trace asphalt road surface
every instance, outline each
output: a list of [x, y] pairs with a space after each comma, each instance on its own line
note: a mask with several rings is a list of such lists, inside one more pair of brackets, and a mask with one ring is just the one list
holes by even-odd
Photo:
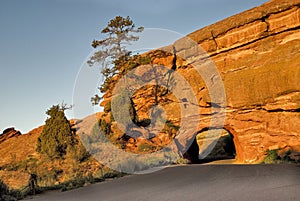
[[50, 192], [33, 197], [31, 200], [47, 201], [300, 201], [300, 165], [188, 165], [186, 166], [179, 166], [169, 167], [149, 174], [135, 175], [131, 175], [120, 178], [91, 185], [81, 188], [64, 192]]

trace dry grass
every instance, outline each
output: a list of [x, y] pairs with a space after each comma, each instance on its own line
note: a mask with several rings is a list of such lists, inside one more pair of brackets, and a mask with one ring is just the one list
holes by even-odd
[[29, 179], [30, 175], [27, 173], [16, 171], [10, 171], [0, 170], [0, 177], [3, 182], [12, 189], [19, 190], [20, 190], [27, 186], [28, 184]]

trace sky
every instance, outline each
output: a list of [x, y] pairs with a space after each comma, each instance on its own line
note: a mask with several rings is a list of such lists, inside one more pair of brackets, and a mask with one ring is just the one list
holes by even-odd
[[[14, 127], [24, 133], [44, 124], [47, 117], [45, 113], [51, 106], [64, 102], [70, 104], [74, 103], [74, 90], [78, 89], [78, 83], [84, 83], [80, 78], [85, 73], [85, 77], [90, 76], [97, 80], [97, 71], [84, 69], [86, 60], [94, 49], [90, 46], [92, 39], [100, 39], [104, 37], [99, 33], [107, 24], [109, 20], [118, 15], [123, 16], [129, 16], [137, 26], [144, 26], [150, 35], [153, 28], [172, 33], [174, 37], [185, 35], [206, 26], [236, 14], [267, 2], [267, 0], [253, 0], [249, 1], [233, 0], [165, 0], [111, 0], [107, 1], [95, 0], [0, 0], [0, 91], [1, 95], [0, 104], [0, 134], [5, 128]], [[99, 110], [98, 106], [91, 110], [82, 108], [75, 104], [73, 109], [77, 108], [77, 113], [71, 110], [66, 112], [67, 119], [81, 118]], [[90, 95], [86, 95], [80, 98], [85, 98], [86, 104], [90, 104], [90, 98], [94, 92]], [[169, 37], [165, 42], [171, 44], [173, 37]]]

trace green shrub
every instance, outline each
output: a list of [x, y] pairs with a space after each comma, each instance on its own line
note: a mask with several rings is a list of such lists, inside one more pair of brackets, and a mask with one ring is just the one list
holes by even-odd
[[102, 142], [106, 141], [104, 135], [109, 135], [111, 131], [111, 124], [106, 122], [104, 119], [100, 119], [93, 127], [91, 133], [92, 134], [88, 136], [88, 139], [84, 139], [84, 134], [82, 137], [83, 140], [89, 140], [83, 144], [87, 145], [91, 145], [89, 144], [97, 142]]
[[[114, 112], [110, 115], [114, 116], [110, 118], [113, 120], [117, 120], [120, 124], [121, 123], [125, 125], [129, 125], [132, 123], [130, 122], [136, 123], [137, 121], [137, 116], [133, 101], [128, 95], [128, 91], [126, 89], [122, 89], [124, 90], [119, 91], [118, 95], [113, 99], [111, 105], [112, 109]], [[128, 114], [129, 111], [129, 116], [125, 114]]]
[[141, 152], [148, 152], [146, 153], [154, 151], [156, 148], [156, 146], [146, 143], [143, 143], [138, 146], [138, 151]]
[[75, 146], [74, 155], [76, 156], [73, 156], [75, 159], [81, 163], [88, 160], [89, 159], [91, 155], [90, 154], [84, 146], [80, 140], [79, 143]]
[[178, 126], [174, 125], [171, 121], [167, 120], [169, 121], [166, 121], [165, 126], [164, 125], [163, 131], [167, 133], [171, 136], [177, 135], [176, 134], [180, 128], [180, 126]]
[[73, 133], [69, 122], [65, 116], [64, 112], [58, 105], [52, 107], [45, 113], [51, 117], [46, 120], [46, 123], [40, 136], [37, 143], [37, 152], [45, 155], [52, 159], [59, 158], [63, 157], [66, 153], [68, 146], [72, 147], [75, 143], [75, 136]]
[[65, 182], [62, 184], [61, 185], [61, 190], [64, 191], [70, 190], [84, 186], [87, 180], [88, 179], [86, 179], [82, 177], [79, 177], [75, 178], [69, 181]]
[[266, 151], [267, 155], [262, 162], [262, 163], [267, 164], [273, 164], [290, 163], [298, 163], [300, 162], [298, 159], [298, 161], [294, 159], [290, 156], [292, 152], [291, 150], [286, 150], [288, 151], [282, 152], [280, 157], [278, 153], [280, 151], [277, 149], [275, 150], [268, 150]]
[[111, 129], [111, 124], [106, 122], [104, 119], [100, 119], [99, 121], [99, 125], [102, 132], [106, 135], [110, 133]]
[[266, 153], [267, 151], [267, 156], [264, 158], [263, 163], [266, 164], [271, 164], [278, 163], [280, 161], [280, 157], [278, 155], [278, 150], [267, 150]]
[[99, 177], [95, 177], [91, 174], [88, 174], [90, 175], [84, 177], [82, 176], [78, 176], [73, 179], [70, 180], [60, 184], [59, 186], [58, 184], [58, 189], [61, 189], [61, 191], [66, 191], [81, 187], [87, 184], [92, 184], [97, 182], [101, 182], [105, 180], [105, 178], [114, 178], [123, 176], [125, 175], [116, 171], [110, 170], [108, 171], [106, 171], [103, 176]]
[[111, 111], [111, 101], [109, 101], [104, 107], [104, 112], [107, 113]]
[[180, 158], [176, 160], [175, 163], [176, 164], [188, 164], [191, 162], [187, 159], [184, 158]]
[[171, 129], [175, 129], [177, 132], [180, 128], [180, 126], [178, 126], [174, 125], [171, 121], [167, 120], [165, 126], [166, 126], [165, 129], [169, 129], [167, 128]]
[[0, 192], [3, 194], [9, 194], [9, 189], [5, 183], [4, 184], [2, 180], [0, 180]]
[[24, 197], [20, 191], [14, 190], [9, 189], [7, 185], [1, 180], [0, 181], [0, 201], [12, 201], [22, 199]]

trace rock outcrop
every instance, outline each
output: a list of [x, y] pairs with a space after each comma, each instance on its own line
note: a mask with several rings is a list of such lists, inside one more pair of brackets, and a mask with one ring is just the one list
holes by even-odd
[[15, 128], [11, 127], [13, 128], [8, 128], [4, 130], [2, 134], [0, 134], [0, 144], [6, 140], [11, 139], [9, 138], [17, 137], [21, 135], [20, 131], [15, 130]]
[[[214, 121], [213, 129], [225, 129], [233, 136], [238, 161], [244, 163], [256, 163], [263, 159], [267, 150], [284, 149], [300, 146], [300, 52], [300, 0], [274, 0], [260, 6], [231, 17], [209, 26], [196, 31], [160, 50], [168, 52], [162, 57], [152, 59], [153, 64], [161, 65], [174, 70], [186, 79], [193, 90], [197, 103], [189, 102], [184, 96], [186, 88], [181, 91], [181, 100], [169, 94], [163, 104], [168, 119], [176, 125], [184, 121], [200, 123], [196, 132], [187, 126], [180, 132], [186, 138], [178, 142], [184, 147], [191, 144], [197, 134], [212, 127], [211, 122]], [[152, 92], [149, 87], [147, 90], [139, 90], [132, 97], [138, 116], [144, 118], [149, 117], [149, 112], [153, 102]], [[195, 110], [194, 104], [199, 112], [199, 116], [180, 116], [180, 108], [193, 107], [190, 111]], [[214, 93], [224, 90], [223, 100], [219, 102], [213, 101], [215, 95], [209, 90], [214, 88]], [[111, 91], [104, 96], [103, 106], [111, 100]], [[209, 74], [211, 64], [218, 70], [210, 75], [209, 79], [203, 78]], [[163, 143], [159, 136], [152, 139], [153, 143]], [[200, 66], [200, 76], [194, 66]], [[127, 144], [134, 143], [138, 141], [130, 139]], [[222, 83], [222, 87], [218, 89], [217, 83]], [[176, 85], [185, 85], [177, 82]], [[150, 52], [149, 55], [156, 55]]]
[[22, 134], [20, 132], [16, 131], [12, 128], [5, 130], [9, 130], [11, 134], [9, 138], [7, 137], [9, 136], [4, 134], [7, 132], [3, 132], [3, 136], [7, 136], [5, 138], [1, 138], [2, 135], [0, 135], [0, 139], [2, 139], [2, 141], [0, 144], [0, 167], [6, 166], [8, 163], [19, 161], [26, 160], [27, 156], [31, 156], [36, 155], [36, 149], [37, 139], [40, 135], [42, 131], [43, 127], [44, 126], [39, 126], [41, 127], [36, 128], [25, 134], [20, 135]]
[[[225, 88], [227, 100], [225, 123], [221, 126], [229, 131], [234, 137], [237, 154], [237, 158], [242, 162], [251, 163], [260, 161], [264, 156], [266, 150], [281, 149], [300, 145], [300, 70], [300, 0], [274, 0], [263, 5], [232, 17], [192, 33], [188, 37], [195, 41], [204, 49], [215, 64], [221, 76]], [[179, 73], [193, 75], [192, 63], [187, 62], [191, 60], [202, 61], [201, 55], [196, 58], [192, 58], [195, 56], [189, 48], [184, 45], [185, 38], [173, 43], [179, 58], [183, 54], [187, 59], [177, 61]], [[202, 120], [202, 125], [199, 130], [209, 127], [210, 117], [206, 115]], [[209, 96], [208, 92], [201, 94], [197, 93], [198, 98]], [[196, 80], [191, 75], [188, 80]], [[197, 87], [205, 89], [205, 84]]]

